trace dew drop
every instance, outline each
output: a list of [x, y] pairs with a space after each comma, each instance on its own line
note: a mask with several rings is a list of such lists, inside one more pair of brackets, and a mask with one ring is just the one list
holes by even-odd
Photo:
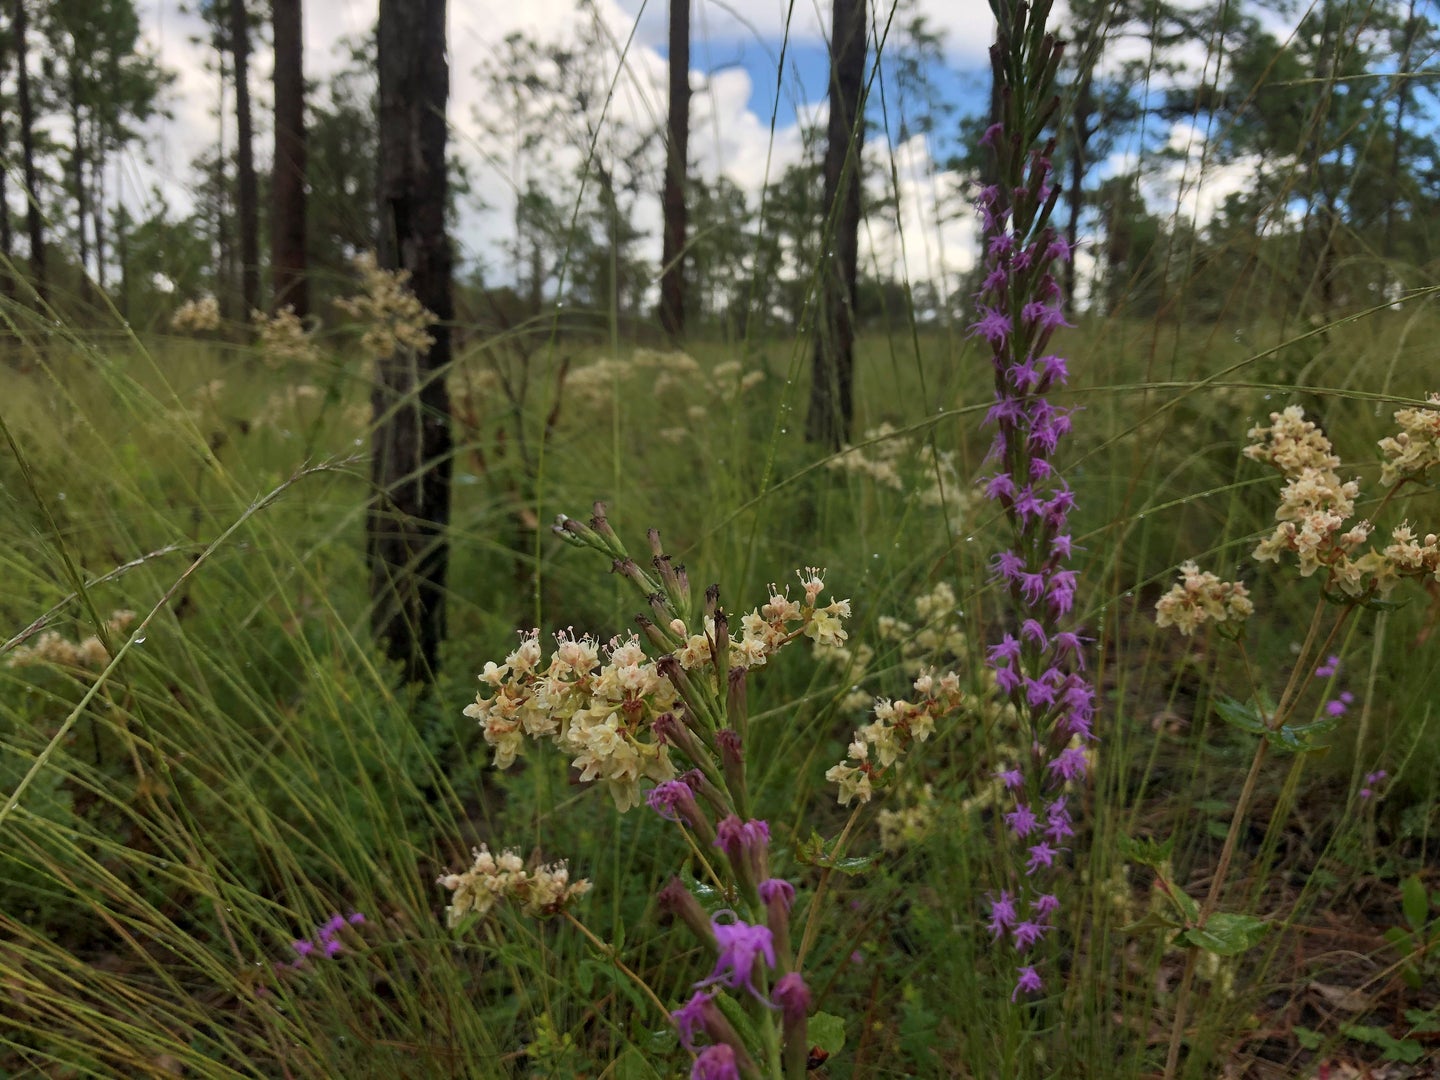
[[142, 635], [135, 637], [133, 644], [138, 645], [144, 644], [147, 639], [146, 635], [142, 634]]

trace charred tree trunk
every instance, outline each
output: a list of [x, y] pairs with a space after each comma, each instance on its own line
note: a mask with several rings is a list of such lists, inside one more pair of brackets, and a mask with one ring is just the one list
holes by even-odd
[[273, 311], [289, 305], [302, 320], [310, 313], [307, 274], [307, 210], [305, 189], [307, 166], [301, 0], [273, 0], [275, 150], [272, 183], [272, 223], [271, 256], [273, 297]]
[[866, 0], [834, 0], [832, 9], [831, 70], [824, 180], [825, 219], [822, 234], [818, 311], [812, 368], [812, 382], [806, 429], [807, 440], [838, 449], [848, 439], [853, 412], [854, 308], [858, 275], [858, 235], [862, 170], [864, 69], [867, 49]]
[[253, 127], [248, 79], [248, 65], [250, 46], [248, 11], [244, 0], [231, 0], [231, 37], [236, 95], [237, 145], [236, 153], [237, 173], [237, 204], [241, 285], [243, 307], [241, 318], [247, 320], [258, 305], [259, 288], [258, 199], [253, 154]]
[[370, 565], [374, 632], [389, 657], [400, 662], [407, 681], [424, 681], [435, 674], [444, 628], [453, 440], [445, 378], [451, 355], [451, 251], [445, 229], [448, 72], [446, 48], [446, 0], [380, 0], [378, 30], [379, 118], [379, 257], [382, 267], [408, 270], [416, 297], [441, 320], [432, 330], [435, 343], [425, 355], [403, 349], [380, 361], [372, 401], [375, 423], [372, 447], [373, 499], [367, 519], [367, 552]]
[[35, 165], [34, 115], [30, 89], [27, 40], [28, 20], [25, 0], [12, 0], [12, 28], [14, 36], [17, 72], [17, 93], [22, 153], [23, 173], [27, 203], [27, 225], [30, 248], [30, 275], [38, 306], [42, 308], [48, 305], [48, 291], [43, 226], [38, 199], [38, 176]]
[[663, 195], [663, 240], [660, 312], [661, 325], [673, 343], [683, 339], [685, 327], [685, 295], [684, 256], [687, 232], [687, 213], [685, 187], [688, 166], [690, 6], [689, 0], [671, 0], [669, 31], [669, 102], [665, 175]]

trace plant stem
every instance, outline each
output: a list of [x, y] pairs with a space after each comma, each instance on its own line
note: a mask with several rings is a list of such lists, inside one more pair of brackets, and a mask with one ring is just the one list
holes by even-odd
[[833, 871], [833, 861], [842, 857], [845, 843], [860, 814], [861, 806], [857, 806], [852, 812], [834, 846], [831, 858], [832, 863], [824, 868], [813, 898], [807, 912], [806, 921], [799, 948], [796, 953], [794, 968], [797, 972], [802, 970], [804, 960], [818, 931], [818, 913], [828, 882]]
[[564, 917], [621, 972], [631, 980], [654, 1005], [663, 1016], [667, 1024], [673, 1027], [674, 1022], [669, 1010], [642, 978], [620, 960], [614, 948], [596, 935], [569, 911], [563, 911]]

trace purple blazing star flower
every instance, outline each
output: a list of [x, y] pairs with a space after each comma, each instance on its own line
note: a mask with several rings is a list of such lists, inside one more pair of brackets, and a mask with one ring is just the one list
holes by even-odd
[[1045, 922], [1053, 912], [1059, 908], [1060, 904], [1058, 898], [1052, 894], [1042, 894], [1032, 902], [1031, 909], [1034, 920], [1040, 922]]
[[1016, 489], [1013, 478], [1008, 473], [1002, 472], [997, 474], [986, 483], [985, 492], [986, 497], [992, 501], [1013, 500], [1016, 493]]
[[1011, 635], [1007, 633], [1003, 637], [1000, 643], [987, 647], [987, 660], [993, 665], [1000, 661], [1013, 663], [1019, 660], [1021, 652], [1021, 643]]
[[1022, 677], [1014, 667], [1007, 666], [995, 668], [995, 680], [997, 688], [1007, 694], [1011, 694], [1021, 685]]
[[1011, 581], [1018, 580], [1025, 572], [1026, 568], [1023, 558], [1015, 552], [1006, 550], [999, 553], [993, 557], [992, 573], [996, 577]]
[[1064, 750], [1053, 760], [1049, 763], [1048, 767], [1057, 781], [1074, 781], [1082, 778], [1086, 775], [1087, 765], [1083, 750], [1078, 747], [1069, 747]]
[[714, 846], [720, 849], [733, 859], [767, 847], [770, 839], [768, 823], [762, 820], [741, 821], [737, 815], [731, 814], [717, 824]]
[[1014, 810], [1004, 815], [1007, 824], [1015, 835], [1022, 839], [1030, 835], [1038, 825], [1038, 819], [1026, 803], [1017, 803]]
[[1026, 873], [1032, 875], [1041, 867], [1049, 868], [1053, 866], [1054, 857], [1059, 854], [1059, 850], [1052, 847], [1047, 841], [1043, 841], [1029, 847], [1026, 868]]
[[794, 1024], [806, 1018], [811, 1002], [811, 995], [801, 975], [796, 972], [789, 972], [778, 979], [772, 992], [772, 1000], [781, 1009], [786, 1025]]
[[300, 959], [310, 956], [314, 952], [316, 947], [315, 943], [307, 939], [299, 939], [291, 942], [292, 948]]
[[740, 1075], [734, 1050], [727, 1044], [723, 1043], [705, 1047], [698, 1055], [692, 1067], [691, 1080], [739, 1080]]
[[1024, 780], [1023, 773], [1018, 769], [999, 769], [994, 774], [1002, 783], [1007, 790], [1018, 790], [1024, 786]]
[[1003, 937], [1007, 929], [1015, 925], [1017, 917], [1012, 896], [1007, 890], [1001, 890], [998, 896], [990, 898], [991, 915], [988, 927], [995, 941]]
[[694, 1039], [697, 1032], [703, 1031], [703, 1012], [705, 1004], [711, 1000], [711, 995], [696, 991], [686, 1004], [671, 1012], [671, 1017], [676, 1026], [681, 1042], [687, 1049], [695, 1050]]
[[1012, 993], [1011, 1001], [1015, 1002], [1021, 993], [1035, 993], [1043, 990], [1043, 983], [1034, 966], [1025, 966], [1017, 969], [1019, 973], [1018, 981]]
[[786, 912], [790, 911], [795, 895], [795, 890], [792, 884], [785, 879], [775, 878], [769, 878], [759, 883], [758, 890], [761, 901], [768, 907], [777, 900], [782, 904]]
[[1340, 656], [1332, 654], [1327, 658], [1326, 662], [1315, 669], [1315, 676], [1323, 678], [1331, 678], [1337, 674], [1340, 666]]
[[1024, 952], [1033, 944], [1039, 941], [1051, 927], [1032, 921], [1019, 922], [1014, 928], [1012, 936], [1016, 952]]
[[719, 956], [710, 977], [695, 985], [702, 987], [719, 983], [733, 989], [743, 988], [758, 996], [758, 992], [752, 981], [756, 959], [763, 959], [768, 967], [773, 968], [776, 962], [772, 936], [768, 927], [748, 924], [736, 918], [734, 922], [720, 922], [718, 916], [735, 914], [724, 908], [711, 920], [719, 951]]
[[971, 336], [978, 335], [983, 337], [993, 346], [1003, 343], [1011, 332], [1011, 319], [999, 310], [986, 308], [982, 312], [982, 317], [971, 328]]

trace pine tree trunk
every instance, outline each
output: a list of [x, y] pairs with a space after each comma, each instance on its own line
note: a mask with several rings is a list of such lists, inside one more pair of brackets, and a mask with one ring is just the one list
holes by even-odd
[[685, 187], [688, 166], [690, 6], [689, 0], [671, 0], [669, 31], [669, 102], [665, 174], [662, 201], [664, 218], [660, 307], [660, 322], [673, 343], [683, 339], [685, 330], [685, 294], [684, 255], [687, 231], [687, 213]]
[[831, 72], [824, 179], [825, 218], [821, 245], [819, 314], [816, 322], [810, 398], [806, 429], [807, 440], [837, 449], [848, 440], [853, 413], [854, 311], [858, 277], [858, 232], [861, 204], [863, 127], [862, 102], [867, 47], [866, 0], [832, 0]]
[[22, 151], [23, 173], [27, 203], [27, 225], [30, 248], [30, 265], [31, 283], [39, 306], [43, 308], [49, 303], [43, 225], [38, 199], [38, 176], [35, 163], [34, 115], [31, 97], [28, 61], [26, 0], [13, 0], [12, 28], [14, 35], [17, 70], [17, 92]]
[[307, 215], [306, 196], [307, 148], [304, 112], [303, 44], [301, 0], [273, 0], [275, 149], [272, 188], [272, 225], [271, 258], [273, 282], [273, 311], [290, 305], [301, 319], [310, 314], [307, 274]]
[[[8, 201], [8, 171], [0, 166], [0, 295], [8, 299], [14, 296], [13, 281], [9, 269], [13, 264], [13, 233]], [[0, 160], [8, 160], [10, 156], [8, 117], [5, 110], [0, 110]], [[9, 42], [4, 35], [0, 33], [0, 83], [3, 83], [8, 73], [10, 55]]]
[[446, 0], [380, 0], [378, 30], [379, 116], [379, 260], [384, 268], [409, 270], [414, 294], [441, 321], [430, 330], [436, 342], [424, 356], [404, 349], [380, 361], [372, 401], [376, 424], [372, 444], [373, 499], [367, 517], [367, 553], [370, 567], [374, 634], [390, 658], [399, 661], [408, 682], [427, 680], [435, 674], [444, 628], [453, 440], [445, 378], [451, 358], [451, 251], [445, 229], [448, 72], [446, 45]]
[[248, 63], [250, 47], [248, 13], [245, 0], [231, 0], [231, 45], [234, 61], [234, 75], [236, 91], [237, 147], [237, 203], [241, 284], [243, 304], [242, 319], [248, 320], [252, 311], [257, 310], [259, 291], [259, 271], [257, 186], [253, 155], [253, 127], [248, 79]]

